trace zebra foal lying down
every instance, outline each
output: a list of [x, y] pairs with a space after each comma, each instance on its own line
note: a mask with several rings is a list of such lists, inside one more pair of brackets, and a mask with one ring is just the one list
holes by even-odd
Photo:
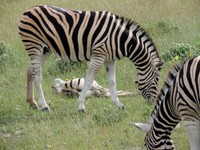
[[[56, 93], [62, 93], [67, 96], [79, 96], [83, 88], [85, 80], [83, 79], [85, 78], [76, 78], [71, 80], [63, 81], [62, 79], [58, 78], [57, 77], [54, 81], [54, 86], [52, 86], [52, 87]], [[111, 95], [108, 89], [101, 86], [94, 80], [91, 85], [88, 91], [87, 90], [86, 98], [95, 96], [98, 97], [110, 97]], [[125, 91], [118, 90], [116, 91], [117, 95], [118, 96], [122, 97], [127, 96], [133, 96], [137, 94]]]
[[172, 141], [170, 136], [172, 131], [180, 121], [182, 121], [189, 139], [190, 149], [193, 150], [200, 150], [200, 56], [191, 59], [179, 66], [175, 66], [169, 73], [168, 78], [165, 82], [163, 87], [160, 92], [157, 98], [157, 103], [152, 112], [150, 117], [149, 124], [138, 123], [134, 123], [135, 126], [147, 132], [145, 139], [145, 144], [148, 150], [156, 149], [167, 149], [169, 150], [174, 149], [174, 145]]

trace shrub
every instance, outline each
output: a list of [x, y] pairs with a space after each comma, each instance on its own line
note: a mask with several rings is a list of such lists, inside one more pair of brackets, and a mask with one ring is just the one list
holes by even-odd
[[82, 62], [76, 62], [66, 61], [65, 63], [62, 59], [58, 58], [54, 58], [56, 57], [52, 58], [50, 62], [51, 62], [49, 66], [47, 71], [48, 73], [48, 74], [52, 75], [59, 74], [63, 74], [69, 71], [71, 71], [71, 69], [74, 69], [79, 68], [86, 67], [86, 63]]
[[4, 66], [5, 62], [9, 57], [10, 48], [8, 46], [5, 42], [0, 42], [0, 65], [1, 63], [0, 68], [1, 70]]
[[0, 61], [1, 63], [7, 59], [8, 57], [8, 53], [9, 49], [7, 45], [6, 46], [5, 42], [0, 42]]
[[195, 47], [196, 46], [189, 45], [191, 44], [177, 43], [173, 42], [170, 46], [170, 49], [161, 54], [162, 59], [166, 62], [171, 61], [180, 61], [178, 60], [182, 61], [190, 57], [196, 56], [200, 55], [200, 49]]
[[200, 33], [198, 33], [196, 37], [196, 41], [195, 39], [196, 43], [196, 45], [200, 50]]

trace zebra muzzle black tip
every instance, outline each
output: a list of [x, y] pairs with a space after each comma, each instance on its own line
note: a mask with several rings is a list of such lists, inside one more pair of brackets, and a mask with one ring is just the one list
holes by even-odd
[[45, 112], [50, 112], [51, 111], [49, 107], [44, 107], [46, 108], [42, 108], [42, 111]]
[[86, 113], [84, 109], [81, 109], [76, 112], [80, 113]]
[[120, 110], [124, 110], [125, 108], [125, 106], [123, 106], [119, 107]]

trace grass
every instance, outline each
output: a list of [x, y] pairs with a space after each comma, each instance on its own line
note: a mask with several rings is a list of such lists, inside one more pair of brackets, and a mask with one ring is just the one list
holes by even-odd
[[[80, 0], [62, 0], [58, 1], [54, 0], [36, 0], [32, 1], [28, 0], [2, 0], [0, 7], [0, 42], [3, 41], [10, 47], [11, 53], [6, 61], [4, 68], [0, 73], [0, 145], [0, 149], [13, 150], [36, 150], [40, 149], [57, 150], [63, 149], [78, 150], [97, 150], [101, 149], [106, 150], [126, 149], [140, 150], [144, 149], [144, 138], [145, 134], [132, 126], [129, 122], [145, 122], [149, 115], [154, 104], [148, 104], [141, 96], [120, 98], [127, 108], [123, 111], [118, 109], [111, 104], [110, 99], [102, 98], [91, 98], [86, 101], [87, 114], [76, 114], [77, 104], [77, 98], [68, 99], [61, 95], [57, 95], [53, 93], [51, 87], [55, 78], [59, 77], [63, 79], [77, 77], [84, 77], [86, 70], [84, 66], [79, 69], [75, 69], [63, 74], [59, 73], [49, 74], [49, 70], [55, 58], [53, 55], [45, 65], [43, 71], [43, 86], [45, 95], [51, 106], [52, 111], [49, 113], [44, 113], [38, 110], [30, 110], [26, 101], [26, 70], [30, 61], [19, 38], [17, 25], [24, 11], [34, 5], [41, 4], [50, 4], [70, 9], [91, 10], [107, 10], [119, 15], [129, 18], [141, 24], [153, 39], [160, 53], [169, 49], [169, 45], [173, 42], [182, 43], [187, 43], [194, 45], [198, 42], [200, 33], [199, 4], [198, 0], [189, 1], [185, 0], [148, 1], [142, 0], [109, 0], [93, 1], [85, 0], [84, 2]], [[136, 92], [136, 88], [133, 83], [136, 72], [135, 67], [127, 59], [117, 62], [117, 89]], [[172, 136], [176, 149], [189, 149], [188, 141], [182, 126], [174, 130]], [[105, 79], [105, 72], [103, 67], [96, 78], [99, 84], [107, 87]], [[160, 84], [161, 86], [171, 64], [165, 64], [161, 74]], [[37, 93], [35, 93], [36, 98], [37, 100]]]

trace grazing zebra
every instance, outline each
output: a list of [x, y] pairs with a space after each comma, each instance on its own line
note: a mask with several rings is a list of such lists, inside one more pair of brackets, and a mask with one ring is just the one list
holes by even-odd
[[[57, 77], [54, 81], [54, 86], [52, 87], [56, 93], [62, 93], [67, 96], [76, 96], [80, 95], [81, 92], [84, 86], [85, 79], [83, 78], [76, 78], [71, 80], [63, 81], [62, 79], [58, 78]], [[101, 86], [94, 80], [91, 85], [88, 91], [87, 92], [86, 97], [91, 97], [95, 96], [102, 97], [110, 97], [110, 93], [108, 89]], [[126, 96], [133, 96], [137, 94], [135, 93], [125, 91], [117, 90], [116, 92], [117, 96], [123, 97]]]
[[157, 98], [157, 103], [152, 112], [150, 122], [149, 124], [137, 123], [133, 124], [142, 130], [147, 132], [145, 139], [145, 144], [148, 149], [174, 149], [174, 145], [170, 137], [172, 131], [180, 121], [184, 121], [183, 122], [189, 141], [191, 150], [199, 150], [200, 146], [200, 56], [189, 60], [180, 66], [176, 66], [170, 74], [169, 72], [169, 77], [164, 86], [161, 90]]
[[37, 104], [34, 99], [33, 92], [33, 81], [35, 80], [38, 91], [39, 103], [42, 107], [42, 110], [49, 110], [49, 107], [45, 100], [41, 84], [42, 80], [41, 70], [42, 65], [51, 53], [54, 53], [60, 56], [63, 60], [78, 61], [90, 61], [87, 74], [85, 78], [85, 85], [78, 99], [78, 111], [84, 111], [85, 107], [84, 103], [86, 94], [95, 76], [103, 63], [107, 73], [107, 80], [110, 87], [109, 88], [111, 95], [112, 102], [120, 108], [125, 107], [119, 100], [116, 94], [115, 69], [115, 61], [127, 56], [131, 60], [136, 67], [138, 71], [137, 79], [136, 82], [141, 93], [145, 99], [155, 99], [157, 94], [157, 84], [159, 77], [159, 72], [163, 64], [160, 59], [153, 41], [139, 25], [128, 20], [117, 16], [110, 12], [102, 11], [88, 11], [66, 10], [65, 9], [52, 6], [44, 5], [41, 6], [36, 6], [31, 8], [24, 13], [19, 25], [19, 33], [31, 60], [31, 65], [27, 72], [28, 77], [27, 88], [27, 101], [31, 107], [38, 108]]

